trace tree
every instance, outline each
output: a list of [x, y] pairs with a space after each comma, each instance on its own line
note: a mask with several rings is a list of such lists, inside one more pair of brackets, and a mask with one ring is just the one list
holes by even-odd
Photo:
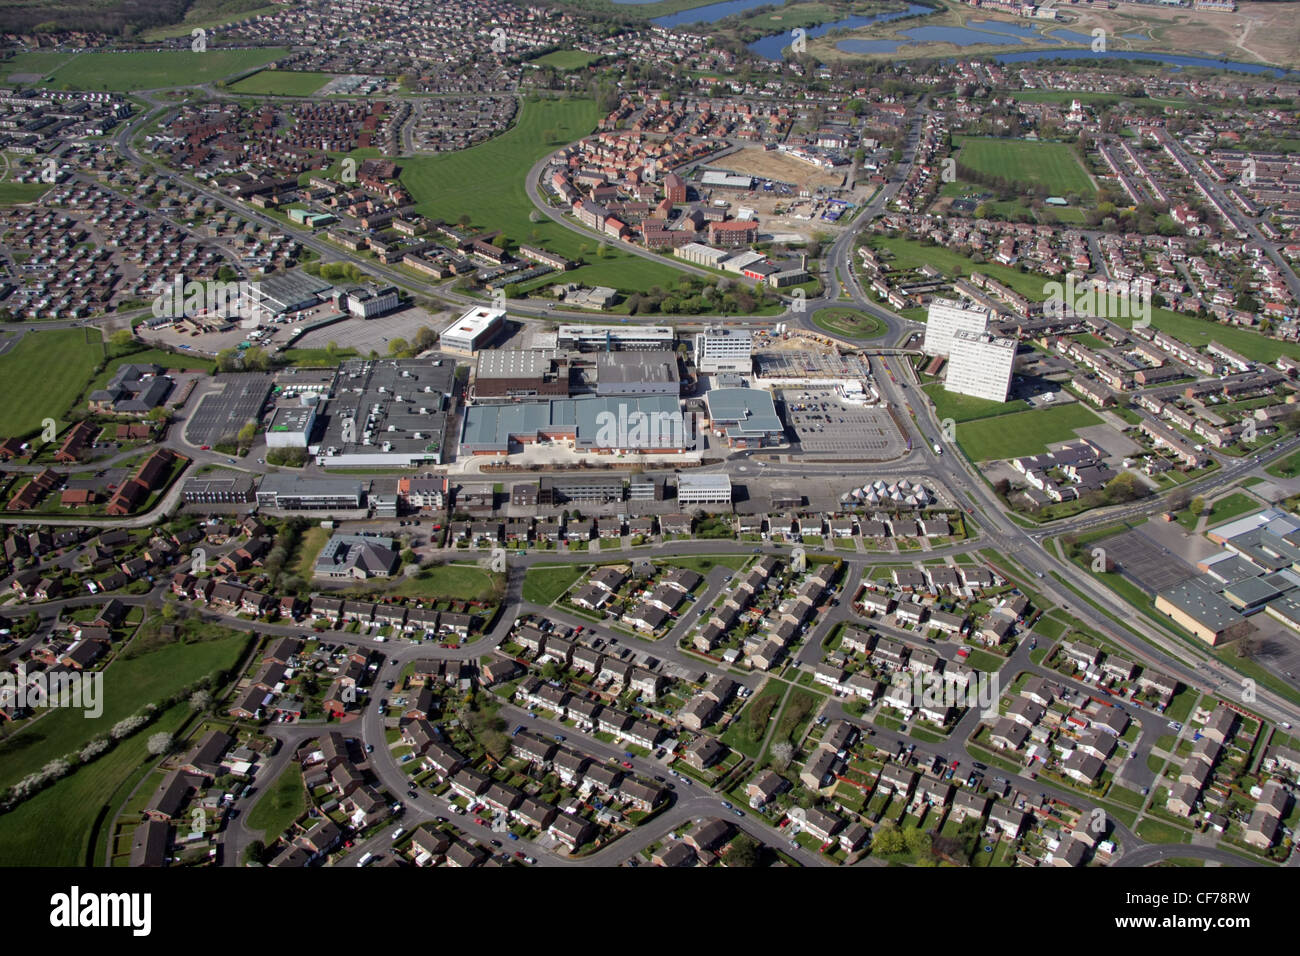
[[172, 735], [166, 732], [158, 732], [149, 736], [147, 743], [147, 747], [148, 753], [154, 756], [161, 756], [171, 751], [174, 745], [174, 741]]
[[1168, 500], [1170, 510], [1175, 512], [1185, 510], [1188, 506], [1190, 499], [1188, 492], [1184, 489], [1179, 489], [1172, 494]]
[[262, 841], [255, 839], [248, 844], [243, 855], [243, 862], [245, 866], [257, 864], [261, 864], [264, 861], [266, 853], [266, 847]]
[[134, 335], [132, 329], [121, 329], [113, 333], [110, 337], [110, 345], [117, 351], [130, 347], [134, 341]]
[[389, 344], [389, 354], [393, 356], [400, 356], [409, 351], [410, 347], [406, 339], [399, 337], [394, 337]]
[[205, 712], [211, 708], [213, 704], [213, 697], [211, 693], [206, 690], [200, 689], [191, 694], [189, 701], [191, 709], [200, 713]]
[[1190, 508], [1191, 514], [1198, 517], [1206, 512], [1207, 502], [1204, 496], [1198, 496], [1192, 500]]
[[237, 435], [237, 439], [240, 444], [245, 445], [251, 444], [256, 436], [257, 430], [257, 423], [252, 420], [241, 427]]
[[753, 868], [759, 866], [761, 859], [761, 845], [751, 837], [743, 833], [733, 841], [726, 853], [725, 859], [728, 866], [747, 868]]
[[794, 755], [794, 747], [788, 740], [775, 743], [771, 746], [770, 753], [772, 767], [779, 772], [783, 772], [789, 767]]
[[876, 852], [887, 855], [901, 853], [908, 847], [903, 835], [895, 823], [890, 822], [876, 828], [873, 841], [873, 847]]

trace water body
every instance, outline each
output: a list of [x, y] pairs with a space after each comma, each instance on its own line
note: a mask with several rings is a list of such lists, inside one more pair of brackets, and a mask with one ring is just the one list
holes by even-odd
[[652, 20], [655, 25], [669, 29], [684, 25], [705, 22], [709, 23], [762, 6], [771, 4], [775, 0], [726, 0], [722, 2], [710, 4], [656, 18]]
[[[811, 39], [825, 35], [836, 29], [861, 27], [874, 23], [888, 22], [928, 12], [930, 8], [916, 4], [909, 4], [908, 9], [867, 16], [854, 16], [814, 27], [806, 28], [806, 38]], [[780, 60], [782, 49], [790, 44], [792, 37], [789, 30], [781, 33], [763, 38], [748, 45], [751, 51], [769, 60]]]

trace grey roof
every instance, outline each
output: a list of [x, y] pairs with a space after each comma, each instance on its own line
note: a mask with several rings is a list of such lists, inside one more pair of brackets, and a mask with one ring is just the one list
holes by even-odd
[[761, 389], [745, 388], [723, 388], [709, 391], [706, 396], [710, 419], [716, 423], [735, 423], [727, 427], [727, 436], [732, 436], [782, 431], [783, 427], [777, 414], [771, 393]]

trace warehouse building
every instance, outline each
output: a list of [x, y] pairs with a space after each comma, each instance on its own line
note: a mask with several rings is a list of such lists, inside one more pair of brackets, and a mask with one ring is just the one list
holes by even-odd
[[601, 396], [642, 395], [667, 395], [677, 397], [680, 393], [680, 376], [676, 354], [666, 349], [633, 353], [600, 353], [596, 360], [596, 395]]
[[578, 324], [559, 325], [557, 336], [557, 347], [564, 350], [599, 351], [671, 350], [674, 342], [674, 332], [671, 327], [649, 326], [609, 326]]
[[695, 447], [695, 436], [675, 397], [654, 395], [641, 397], [596, 397], [510, 405], [475, 405], [465, 409], [460, 437], [460, 451], [466, 454], [509, 454], [519, 446], [541, 441], [571, 442], [575, 450], [603, 454], [620, 453], [675, 454]]
[[449, 419], [454, 411], [455, 362], [442, 359], [415, 359], [411, 360], [351, 361], [341, 365], [333, 398], [321, 414], [327, 420], [319, 444], [314, 447], [317, 463], [327, 468], [398, 467], [443, 463]]
[[471, 401], [515, 401], [567, 398], [570, 394], [570, 366], [568, 360], [559, 358], [554, 350], [511, 349], [491, 349], [478, 352], [474, 380], [470, 388]]
[[273, 316], [285, 315], [312, 308], [331, 295], [334, 289], [331, 283], [311, 276], [300, 270], [282, 274], [273, 274], [258, 281], [252, 286], [259, 305]]
[[309, 478], [287, 474], [273, 473], [264, 477], [257, 491], [256, 499], [259, 507], [285, 511], [357, 510], [364, 506], [367, 497], [363, 483], [354, 478]]
[[315, 407], [311, 405], [300, 406], [282, 406], [276, 409], [267, 428], [265, 437], [267, 448], [308, 448], [315, 420]]
[[459, 318], [444, 328], [440, 333], [439, 348], [443, 350], [467, 355], [471, 355], [491, 342], [504, 326], [506, 315], [504, 310], [477, 306], [470, 309]]
[[211, 475], [186, 479], [182, 487], [182, 500], [187, 504], [246, 504], [255, 501], [255, 485], [253, 476], [246, 473], [228, 473], [221, 475]]
[[705, 396], [711, 430], [720, 437], [725, 437], [729, 447], [740, 449], [761, 447], [784, 443], [784, 428], [776, 411], [771, 393], [761, 389], [745, 388], [722, 388], [712, 390]]

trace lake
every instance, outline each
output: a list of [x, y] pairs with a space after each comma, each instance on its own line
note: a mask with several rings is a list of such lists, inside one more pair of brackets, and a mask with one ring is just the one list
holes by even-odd
[[[810, 39], [824, 35], [836, 29], [845, 28], [856, 28], [875, 23], [886, 22], [929, 12], [930, 8], [916, 4], [910, 4], [905, 10], [888, 12], [867, 16], [855, 16], [805, 29], [806, 37]], [[788, 46], [793, 38], [789, 30], [781, 33], [763, 38], [748, 45], [749, 49], [759, 55], [770, 60], [781, 60], [782, 49]]]

